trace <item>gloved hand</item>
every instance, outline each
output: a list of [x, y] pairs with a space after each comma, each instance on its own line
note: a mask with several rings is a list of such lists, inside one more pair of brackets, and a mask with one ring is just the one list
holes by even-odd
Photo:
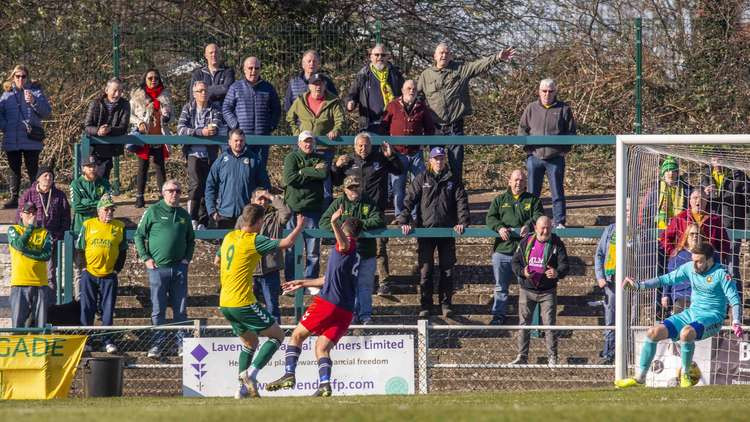
[[741, 338], [743, 334], [743, 330], [741, 324], [734, 323], [732, 327], [734, 333], [736, 337]]

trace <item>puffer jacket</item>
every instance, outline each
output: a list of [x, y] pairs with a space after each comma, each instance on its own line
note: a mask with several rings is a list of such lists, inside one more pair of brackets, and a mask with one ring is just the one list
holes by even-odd
[[[399, 225], [409, 224], [418, 227], [432, 228], [437, 227], [453, 227], [459, 224], [466, 226], [470, 224], [468, 197], [462, 183], [455, 180], [450, 170], [447, 169], [436, 175], [431, 169], [416, 176], [408, 187], [404, 202], [404, 208], [397, 218]], [[416, 220], [412, 220], [411, 210], [416, 208]]]
[[33, 150], [41, 150], [43, 146], [41, 142], [28, 139], [26, 122], [35, 126], [42, 126], [41, 120], [51, 114], [51, 107], [39, 83], [32, 82], [25, 85], [24, 89], [30, 90], [35, 100], [34, 104], [30, 105], [25, 102], [23, 90], [19, 90], [15, 86], [5, 85], [3, 94], [0, 98], [0, 129], [3, 133], [2, 149], [6, 151]]
[[222, 153], [212, 165], [206, 181], [205, 200], [207, 212], [210, 216], [215, 212], [224, 217], [238, 217], [242, 212], [243, 207], [250, 202], [253, 191], [260, 186], [270, 190], [269, 180], [264, 166], [260, 166], [260, 157], [246, 146], [243, 152], [238, 157], [230, 150]]
[[244, 78], [235, 82], [230, 86], [222, 106], [222, 114], [229, 129], [241, 128], [248, 135], [268, 135], [277, 128], [281, 113], [281, 107], [278, 95], [274, 87], [267, 81], [261, 80], [254, 85]]
[[[123, 98], [119, 98], [113, 107], [111, 114], [105, 104], [106, 95], [102, 95], [101, 97], [92, 101], [89, 106], [86, 117], [85, 124], [85, 131], [90, 136], [97, 136], [97, 131], [101, 125], [108, 124], [111, 130], [108, 136], [121, 136], [126, 134], [129, 128], [130, 110], [129, 102]], [[112, 145], [98, 144], [93, 146], [94, 154], [100, 158], [110, 158], [118, 155], [122, 155], [124, 151], [124, 145]]]

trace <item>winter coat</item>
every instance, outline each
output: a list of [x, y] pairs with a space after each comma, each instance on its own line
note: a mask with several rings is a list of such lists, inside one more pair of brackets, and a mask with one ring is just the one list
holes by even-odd
[[229, 67], [221, 67], [212, 74], [208, 67], [204, 67], [193, 70], [188, 88], [188, 97], [190, 101], [194, 100], [192, 88], [195, 82], [200, 81], [205, 82], [207, 89], [208, 101], [219, 110], [221, 110], [222, 104], [230, 86], [235, 82], [235, 72], [233, 68]]
[[2, 150], [7, 151], [32, 150], [41, 150], [43, 146], [41, 142], [29, 139], [25, 122], [34, 126], [42, 126], [42, 119], [48, 117], [51, 113], [51, 107], [39, 84], [35, 83], [29, 83], [24, 86], [25, 90], [30, 90], [35, 100], [34, 104], [30, 105], [25, 102], [23, 90], [19, 90], [14, 86], [7, 87], [0, 97], [0, 129], [3, 133]]
[[[148, 128], [151, 124], [154, 111], [153, 102], [144, 89], [139, 87], [131, 91], [130, 106], [131, 113], [130, 118], [130, 123], [136, 131], [140, 124], [144, 123]], [[167, 115], [161, 117], [161, 131], [162, 135], [171, 135], [168, 125], [174, 115], [172, 106], [171, 95], [168, 89], [164, 88], [158, 98], [160, 104], [160, 108], [166, 110]], [[135, 153], [140, 159], [149, 160], [150, 149], [157, 149], [159, 145], [143, 145], [136, 148]], [[169, 155], [169, 149], [163, 144], [161, 147], [165, 161]]]
[[241, 154], [237, 156], [230, 150], [223, 152], [212, 164], [206, 181], [205, 196], [206, 208], [209, 216], [216, 212], [223, 217], [235, 218], [241, 215], [243, 207], [250, 202], [253, 191], [259, 187], [270, 188], [270, 183], [264, 166], [260, 165], [260, 157], [246, 146]]
[[604, 279], [608, 282], [613, 282], [613, 277], [607, 277], [605, 273], [605, 263], [613, 257], [610, 257], [610, 246], [612, 239], [615, 234], [615, 224], [611, 224], [605, 228], [601, 237], [600, 237], [594, 257], [594, 266], [596, 279]]
[[359, 177], [362, 184], [363, 192], [377, 204], [378, 208], [384, 211], [388, 204], [388, 190], [389, 174], [398, 175], [403, 174], [403, 165], [396, 152], [389, 157], [385, 157], [381, 151], [372, 152], [364, 160], [358, 155], [354, 153], [346, 155], [349, 159], [347, 164], [342, 167], [332, 166], [331, 171], [332, 181], [334, 185], [339, 185], [343, 184], [345, 177], [351, 175]]
[[[51, 234], [53, 241], [62, 240], [64, 237], [64, 232], [71, 229], [71, 209], [66, 194], [55, 186], [53, 185], [47, 194], [40, 193], [37, 189], [37, 182], [35, 181], [22, 195], [19, 201], [19, 206], [16, 215], [16, 220], [17, 224], [21, 224], [20, 213], [25, 203], [30, 202], [34, 203], [37, 209], [35, 227], [44, 227]], [[48, 203], [47, 213], [44, 212], [44, 203]]]
[[750, 185], [746, 174], [740, 170], [725, 169], [725, 175], [722, 186], [717, 186], [713, 177], [711, 167], [707, 165], [701, 180], [701, 186], [715, 186], [715, 191], [708, 197], [710, 213], [722, 216], [723, 227], [728, 230], [744, 230], [746, 227], [745, 217], [749, 214], [748, 209], [750, 202], [747, 197], [750, 193]]
[[[291, 210], [284, 202], [282, 196], [273, 196], [271, 205], [266, 208], [260, 233], [259, 234], [266, 236], [272, 239], [278, 239], [282, 238], [284, 228], [291, 216]], [[276, 271], [284, 269], [284, 253], [281, 249], [277, 248], [274, 252], [263, 255], [253, 275], [256, 277], [260, 277]]]
[[[360, 196], [357, 201], [351, 201], [343, 194], [332, 202], [320, 218], [319, 227], [326, 230], [332, 231], [331, 216], [342, 206], [344, 211], [338, 222], [340, 225], [348, 217], [359, 218], [362, 222], [362, 230], [365, 231], [385, 227], [382, 210], [378, 208], [374, 201], [365, 194]], [[357, 239], [357, 251], [363, 259], [376, 257], [376, 238], [363, 238]]]
[[[210, 124], [215, 124], [218, 128], [221, 123], [221, 112], [214, 103], [210, 103], [207, 107], [201, 109], [199, 114], [195, 100], [193, 100], [183, 106], [178, 122], [177, 129], [178, 136], [204, 136], [202, 135], [196, 135], [196, 130], [205, 128]], [[184, 145], [182, 148], [183, 155], [186, 157], [190, 154], [197, 151], [205, 151], [211, 163], [215, 160], [219, 151], [219, 147], [215, 145]]]
[[[358, 125], [359, 131], [367, 131], [379, 134], [386, 134], [381, 125], [381, 120], [386, 107], [383, 98], [380, 86], [380, 82], [370, 70], [370, 64], [367, 64], [359, 70], [351, 87], [346, 98], [346, 102], [353, 101], [357, 105], [359, 113]], [[400, 97], [404, 78], [398, 67], [388, 63], [388, 83], [393, 93], [394, 98]]]
[[[290, 78], [289, 83], [284, 98], [284, 111], [288, 112], [296, 98], [308, 91], [309, 81], [304, 77], [304, 72], [301, 72]], [[321, 74], [325, 83], [326, 91], [332, 94], [334, 97], [338, 97], [338, 92], [333, 81], [327, 76]]]
[[276, 90], [268, 81], [261, 80], [254, 85], [244, 78], [235, 82], [230, 86], [222, 106], [222, 112], [225, 122], [230, 130], [239, 127], [249, 136], [254, 135], [268, 135], [277, 128], [281, 112], [281, 108]]
[[294, 212], [322, 212], [324, 207], [323, 188], [324, 182], [328, 175], [328, 168], [316, 169], [315, 166], [321, 163], [325, 165], [325, 160], [322, 155], [315, 153], [307, 155], [300, 150], [294, 150], [285, 157], [283, 168], [284, 201]]
[[[407, 110], [403, 102], [403, 97], [398, 97], [388, 104], [382, 119], [382, 123], [385, 133], [392, 136], [405, 136], [434, 135], [435, 131], [435, 127], [429, 109], [422, 100], [416, 99], [410, 111]], [[420, 145], [398, 145], [393, 148], [402, 155], [412, 155], [420, 150]]]
[[[486, 226], [493, 231], [497, 232], [502, 228], [517, 228], [525, 226], [532, 232], [537, 218], [543, 215], [543, 207], [540, 199], [534, 195], [528, 192], [523, 192], [517, 200], [509, 189], [505, 192], [497, 196], [492, 202], [486, 216]], [[515, 251], [522, 236], [511, 230], [509, 240], [505, 241], [498, 237], [494, 239], [494, 251], [508, 255], [512, 255]]]
[[[85, 121], [85, 130], [88, 136], [98, 136], [97, 132], [100, 126], [107, 124], [110, 126], [110, 133], [106, 136], [122, 136], [127, 134], [129, 128], [130, 110], [130, 103], [122, 97], [114, 104], [111, 114], [105, 104], [106, 99], [106, 95], [102, 95], [101, 97], [92, 101], [89, 106]], [[97, 144], [93, 146], [93, 153], [96, 157], [106, 159], [123, 154], [124, 150], [124, 145], [116, 145]]]
[[565, 246], [561, 239], [555, 234], [550, 234], [551, 249], [549, 254], [546, 259], [542, 264], [543, 268], [551, 267], [555, 269], [558, 274], [557, 278], [550, 279], [546, 275], [542, 275], [541, 279], [536, 282], [524, 276], [524, 270], [528, 265], [528, 261], [526, 255], [526, 251], [530, 241], [534, 240], [536, 236], [533, 232], [521, 240], [511, 262], [513, 272], [518, 277], [520, 288], [537, 292], [541, 292], [556, 288], [559, 280], [565, 277], [568, 273], [570, 268], [567, 254]]
[[[527, 105], [522, 115], [519, 123], [518, 132], [518, 136], [539, 135], [576, 135], [576, 125], [571, 108], [566, 103], [556, 100], [554, 104], [548, 108], [543, 106], [539, 100], [538, 100]], [[545, 160], [553, 158], [570, 151], [571, 145], [526, 145], [524, 148], [528, 155], [533, 155], [539, 159]]]
[[[416, 176], [408, 187], [404, 202], [404, 208], [397, 218], [399, 225], [409, 224], [418, 227], [453, 227], [459, 224], [466, 226], [470, 225], [470, 217], [468, 201], [468, 197], [462, 183], [455, 179], [450, 170], [447, 169], [436, 175], [433, 171], [428, 170]], [[416, 220], [412, 221], [411, 211], [416, 208]]]
[[[344, 110], [338, 98], [329, 92], [324, 92], [324, 102], [317, 117], [312, 111], [309, 105], [307, 93], [301, 94], [294, 102], [286, 115], [286, 120], [295, 136], [301, 132], [306, 130], [310, 131], [315, 135], [327, 135], [330, 131], [334, 130], [340, 133], [343, 131], [343, 125], [345, 117]], [[317, 145], [316, 149], [320, 152], [335, 148], [322, 145]]]
[[[711, 214], [707, 214], [704, 220], [700, 225], [701, 231], [701, 237], [712, 245], [716, 251], [720, 253], [722, 263], [729, 263], [732, 251], [728, 235], [722, 224], [721, 218], [717, 215]], [[672, 218], [666, 230], [661, 233], [659, 237], [659, 242], [667, 256], [673, 255], [678, 242], [684, 234], [688, 225], [696, 222], [691, 211], [687, 209]]]

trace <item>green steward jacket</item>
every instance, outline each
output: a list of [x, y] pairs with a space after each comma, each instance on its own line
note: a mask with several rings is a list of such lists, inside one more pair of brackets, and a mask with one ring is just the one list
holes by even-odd
[[88, 181], [82, 174], [70, 184], [71, 199], [71, 207], [74, 213], [73, 233], [77, 236], [85, 220], [97, 216], [97, 205], [100, 198], [106, 193], [111, 192], [111, 187], [108, 181], [101, 178], [97, 178], [93, 181]]
[[157, 266], [171, 267], [178, 264], [183, 260], [192, 261], [195, 244], [195, 237], [191, 222], [190, 216], [186, 210], [180, 207], [172, 207], [166, 204], [163, 199], [147, 208], [138, 225], [134, 238], [139, 259], [143, 261], [153, 258]]
[[315, 169], [315, 165], [326, 162], [321, 155], [315, 153], [307, 155], [299, 149], [291, 152], [285, 157], [283, 168], [284, 202], [295, 212], [321, 212], [324, 206], [323, 191], [323, 183], [328, 174], [328, 168]]
[[[342, 205], [345, 210], [338, 222], [341, 225], [347, 217], [355, 217], [362, 221], [364, 231], [379, 228], [385, 228], [385, 222], [382, 214], [375, 202], [365, 195], [362, 195], [358, 201], [354, 202], [350, 201], [345, 194], [334, 200], [322, 216], [319, 223], [320, 228], [328, 230], [332, 230], [332, 226], [330, 220], [334, 212]], [[362, 238], [358, 240], [357, 250], [362, 259], [376, 257], [376, 238]]]
[[[529, 233], [534, 232], [534, 224], [538, 217], [543, 216], [543, 207], [539, 198], [528, 192], [523, 192], [516, 201], [510, 190], [509, 190], [497, 196], [491, 204], [486, 217], [486, 226], [490, 229], [496, 232], [503, 227], [510, 228], [518, 228], [525, 226], [529, 229]], [[515, 232], [511, 232], [509, 240], [505, 241], [498, 237], [495, 240], [494, 251], [508, 255], [512, 255], [518, 246], [521, 236]]]

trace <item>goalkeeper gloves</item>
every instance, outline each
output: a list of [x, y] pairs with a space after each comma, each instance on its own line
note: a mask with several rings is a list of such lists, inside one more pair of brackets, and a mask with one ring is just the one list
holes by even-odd
[[736, 337], [741, 338], [743, 334], [743, 330], [741, 324], [737, 323], [732, 324], [732, 328], [733, 332]]

